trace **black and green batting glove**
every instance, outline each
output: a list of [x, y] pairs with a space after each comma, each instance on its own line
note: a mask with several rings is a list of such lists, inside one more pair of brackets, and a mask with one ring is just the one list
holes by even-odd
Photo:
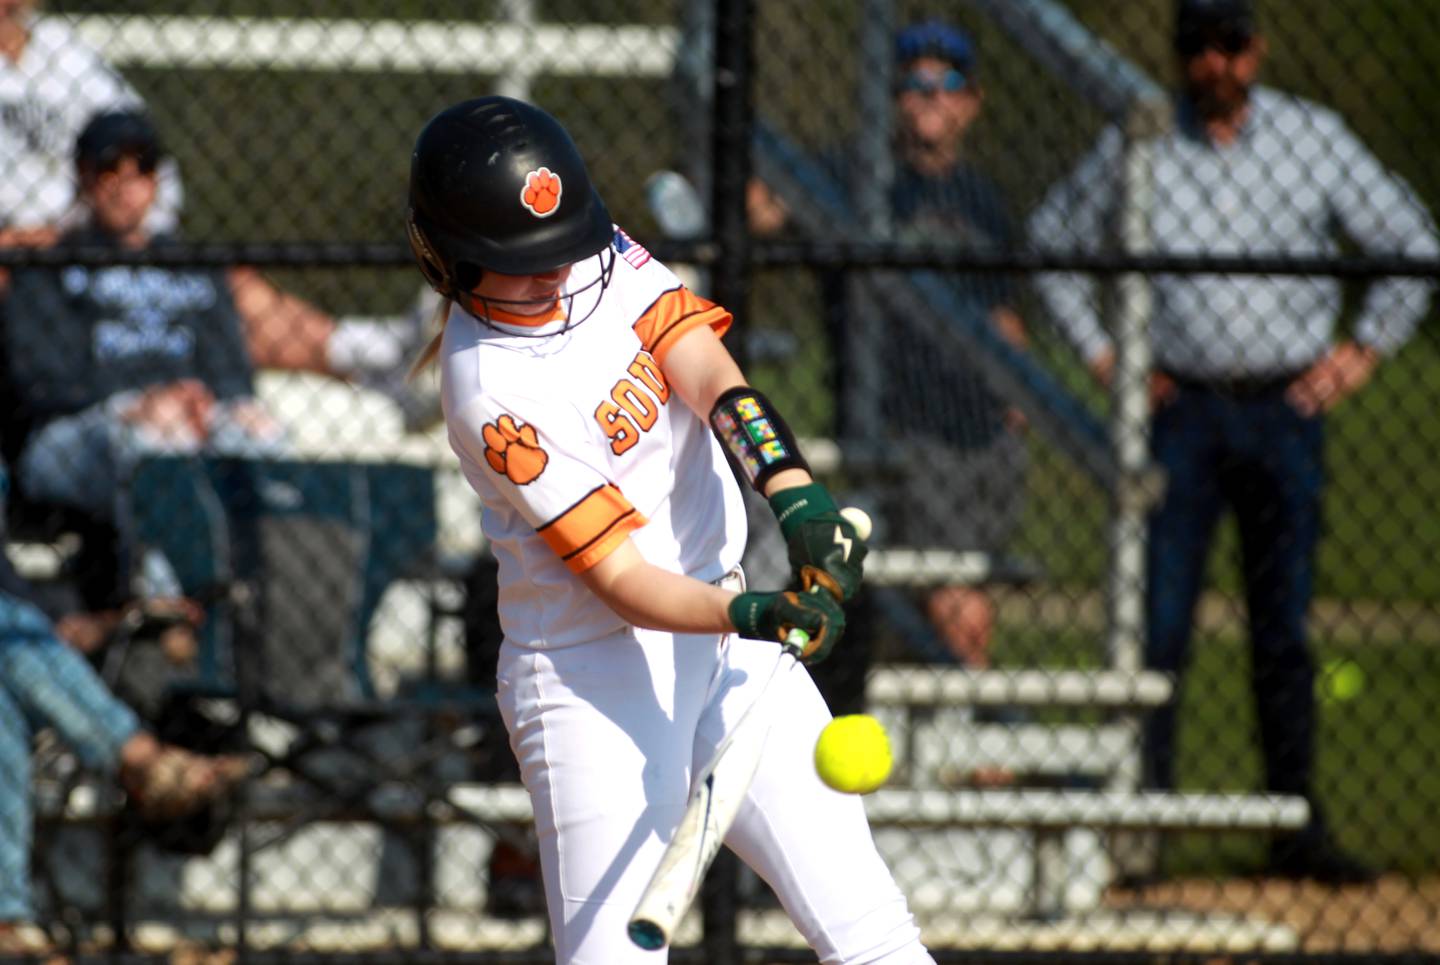
[[801, 651], [801, 660], [807, 664], [817, 663], [825, 659], [843, 633], [845, 622], [844, 610], [829, 593], [801, 593], [793, 591], [776, 592], [745, 592], [738, 595], [729, 603], [728, 614], [738, 633], [746, 638], [786, 642], [792, 630], [803, 630], [810, 638]]
[[769, 504], [775, 514], [786, 542], [793, 576], [801, 588], [807, 590], [818, 583], [843, 603], [853, 599], [860, 587], [863, 573], [863, 564], [868, 548], [851, 523], [842, 516], [827, 490], [819, 484], [813, 483], [781, 490], [769, 497]]

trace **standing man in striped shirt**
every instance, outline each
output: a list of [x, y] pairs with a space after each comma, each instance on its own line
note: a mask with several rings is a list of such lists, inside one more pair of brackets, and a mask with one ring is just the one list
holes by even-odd
[[[1372, 872], [1335, 846], [1313, 794], [1314, 671], [1306, 637], [1323, 483], [1323, 415], [1369, 380], [1380, 361], [1404, 345], [1425, 312], [1431, 289], [1425, 281], [1395, 278], [1371, 284], [1348, 339], [1336, 340], [1343, 291], [1335, 277], [1179, 274], [1153, 277], [1153, 458], [1169, 477], [1165, 496], [1152, 514], [1148, 552], [1147, 664], [1178, 674], [1186, 664], [1194, 612], [1216, 524], [1225, 506], [1235, 511], [1241, 539], [1253, 661], [1253, 677], [1268, 789], [1311, 798], [1313, 821], [1303, 832], [1273, 841], [1270, 872], [1336, 884], [1367, 880]], [[1325, 256], [1339, 253], [1341, 235], [1367, 253], [1433, 258], [1440, 250], [1434, 223], [1411, 189], [1373, 156], [1333, 111], [1255, 83], [1268, 48], [1256, 29], [1252, 0], [1179, 0], [1174, 40], [1182, 82], [1173, 130], [1153, 143], [1154, 199], [1147, 213], [1157, 254]], [[1067, 179], [1053, 188], [1030, 219], [1032, 239], [1064, 250], [1097, 250], [1118, 194], [1122, 134], [1111, 127]], [[1109, 383], [1114, 346], [1102, 328], [1091, 278], [1053, 273], [1036, 283], [1047, 306], [1100, 380]], [[1144, 742], [1147, 779], [1158, 788], [1173, 785], [1174, 706], [1154, 714]]]

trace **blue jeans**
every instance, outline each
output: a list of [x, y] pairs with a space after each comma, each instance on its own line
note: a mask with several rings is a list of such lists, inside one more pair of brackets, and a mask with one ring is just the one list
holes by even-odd
[[[1147, 665], [1179, 675], [1187, 666], [1195, 608], [1217, 521], [1226, 506], [1235, 512], [1240, 537], [1253, 666], [1252, 686], [1257, 709], [1268, 790], [1310, 797], [1314, 729], [1313, 666], [1307, 643], [1306, 618], [1311, 600], [1323, 481], [1323, 420], [1298, 414], [1285, 400], [1283, 386], [1241, 397], [1186, 383], [1175, 400], [1155, 415], [1152, 443], [1154, 460], [1168, 472], [1168, 490], [1149, 521], [1147, 612], [1148, 622]], [[1173, 787], [1175, 713], [1174, 704], [1154, 711], [1146, 731], [1145, 762], [1149, 784], [1159, 788]]]
[[132, 710], [113, 696], [82, 655], [56, 638], [51, 623], [38, 609], [14, 597], [0, 593], [0, 776], [0, 916], [0, 922], [29, 920], [33, 915], [30, 892], [30, 852], [32, 837], [30, 770], [33, 735], [41, 727], [53, 727], [87, 767], [109, 773], [117, 769], [121, 747], [139, 731], [139, 722]]

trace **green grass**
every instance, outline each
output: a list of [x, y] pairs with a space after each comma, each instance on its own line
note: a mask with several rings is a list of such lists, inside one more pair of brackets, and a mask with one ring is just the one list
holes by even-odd
[[1440, 569], [1433, 564], [1440, 556], [1440, 425], [1435, 421], [1436, 400], [1440, 393], [1440, 340], [1436, 333], [1437, 315], [1432, 311], [1427, 330], [1381, 367], [1374, 383], [1338, 409], [1329, 424], [1327, 468], [1331, 479], [1325, 506], [1326, 533], [1322, 542], [1317, 579], [1318, 593], [1327, 596], [1440, 601]]
[[[1378, 867], [1412, 873], [1431, 872], [1440, 862], [1440, 826], [1433, 818], [1440, 810], [1440, 717], [1435, 713], [1433, 695], [1440, 692], [1440, 648], [1391, 639], [1347, 644], [1322, 639], [1315, 642], [1317, 668], [1333, 668], [1343, 661], [1354, 665], [1364, 680], [1359, 693], [1346, 700], [1332, 695], [1332, 676], [1321, 671], [1317, 682], [1318, 716], [1315, 784], [1317, 793], [1343, 846]], [[1232, 635], [1201, 635], [1194, 645], [1193, 662], [1182, 683], [1176, 767], [1180, 790], [1247, 792], [1261, 788], [1263, 780], [1246, 643]], [[1265, 837], [1255, 834], [1195, 834], [1174, 834], [1166, 859], [1169, 871], [1181, 875], [1224, 875], [1256, 869], [1264, 859]], [[1098, 666], [1097, 641], [1082, 631], [1041, 632], [1031, 627], [1005, 627], [997, 637], [995, 654], [998, 665]], [[1042, 719], [1059, 719], [1062, 715], [1053, 712]]]
[[[1329, 695], [1329, 676], [1320, 676], [1315, 789], [1342, 844], [1378, 867], [1411, 872], [1431, 871], [1440, 860], [1440, 829], [1433, 817], [1440, 809], [1440, 732], [1432, 699], [1440, 685], [1440, 650], [1393, 641], [1355, 646], [1317, 644], [1318, 666], [1337, 660], [1351, 661], [1364, 676], [1363, 690], [1349, 701]], [[1202, 639], [1184, 688], [1176, 780], [1186, 790], [1247, 790], [1260, 786], [1262, 769], [1248, 676], [1248, 650], [1237, 639]], [[1262, 840], [1234, 840], [1217, 849], [1197, 837], [1179, 842], [1170, 856], [1173, 870], [1183, 873], [1225, 872], [1260, 860]]]

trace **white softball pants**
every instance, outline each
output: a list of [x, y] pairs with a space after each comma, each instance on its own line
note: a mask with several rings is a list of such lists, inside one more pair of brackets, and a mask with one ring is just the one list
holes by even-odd
[[[706, 764], [725, 732], [741, 717], [779, 657], [776, 643], [637, 630], [571, 648], [543, 652], [503, 644], [499, 664], [499, 702], [534, 810], [557, 961], [566, 965], [616, 965], [665, 962], [667, 951], [642, 951], [629, 940], [625, 927], [685, 809], [692, 774]], [[826, 965], [932, 963], [906, 902], [875, 847], [860, 798], [835, 792], [822, 784], [813, 767], [813, 747], [830, 714], [808, 673], [796, 666], [776, 680], [766, 698], [779, 706], [764, 759], [726, 843], [774, 889], [795, 925]]]

